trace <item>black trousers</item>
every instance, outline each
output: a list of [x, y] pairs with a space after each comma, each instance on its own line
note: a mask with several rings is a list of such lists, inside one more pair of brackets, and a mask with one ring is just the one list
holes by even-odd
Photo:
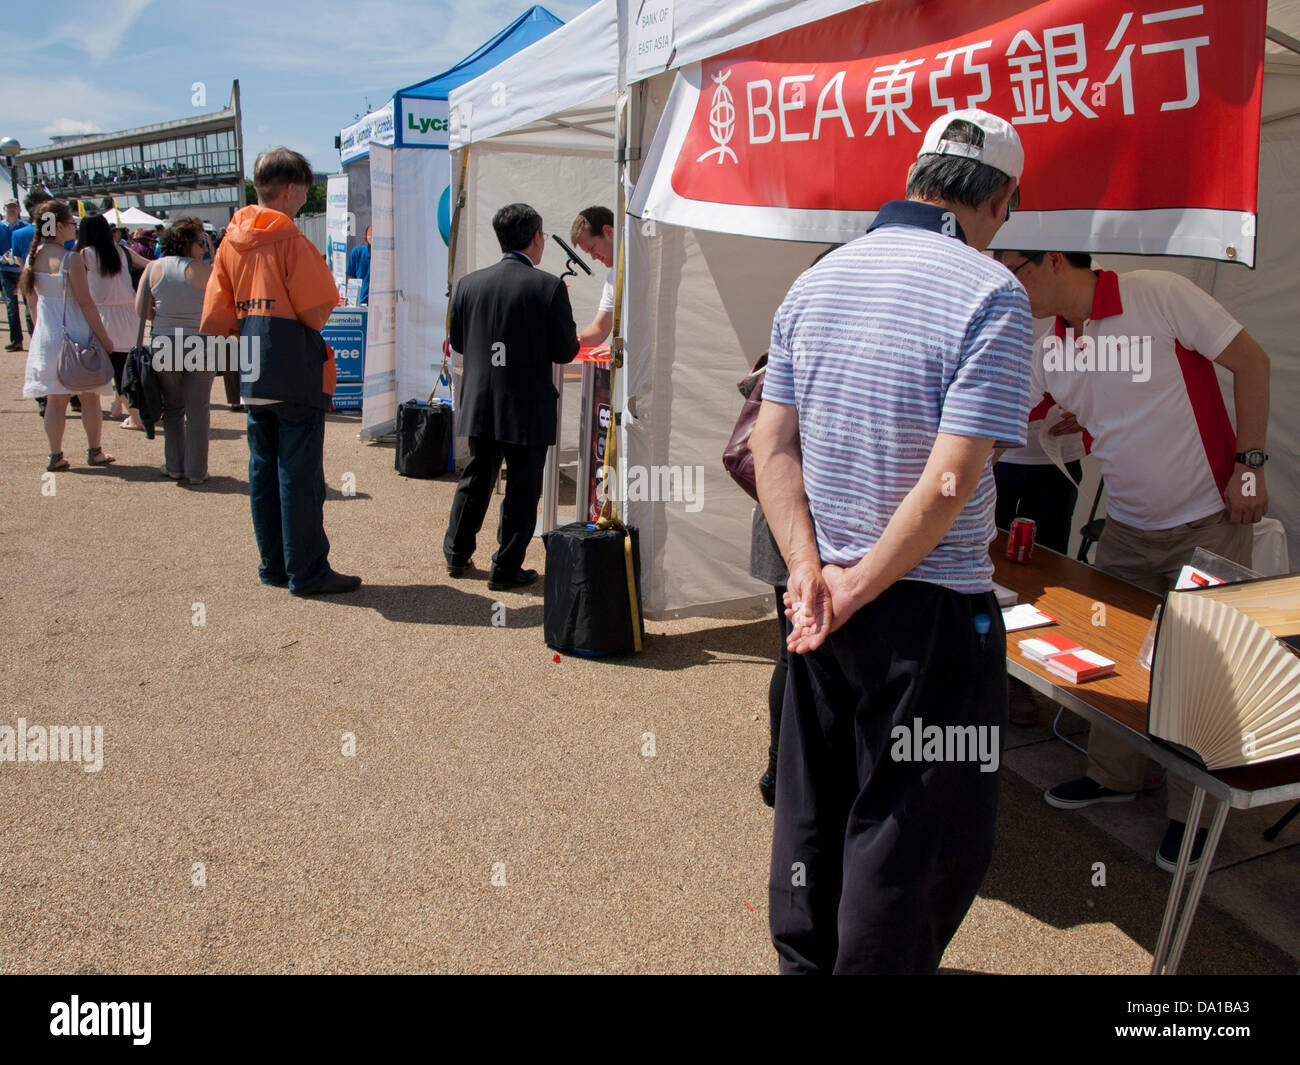
[[[781, 726], [769, 895], [771, 931], [782, 973], [933, 973], [975, 896], [991, 860], [997, 804], [997, 772], [981, 769], [999, 759], [1006, 718], [1005, 633], [994, 594], [966, 595], [919, 581], [900, 581], [854, 615], [815, 652], [791, 655]], [[951, 746], [928, 760], [911, 760], [912, 743], [901, 744], [898, 730], [925, 735], [929, 725], [971, 736], [977, 730], [997, 760], [981, 762], [969, 741], [962, 759]], [[990, 631], [981, 639], [974, 626], [977, 614], [989, 615]]]
[[769, 759], [773, 764], [777, 760], [784, 695], [787, 681], [789, 652], [787, 646], [791, 625], [784, 615], [784, 602], [785, 586], [774, 586], [777, 614], [777, 624], [780, 635], [777, 657], [769, 684]]
[[503, 458], [507, 465], [506, 485], [498, 532], [499, 548], [492, 560], [494, 573], [512, 574], [520, 570], [535, 528], [547, 446], [510, 444], [483, 437], [469, 437], [469, 460], [462, 473], [452, 503], [449, 525], [444, 541], [444, 554], [449, 565], [462, 565], [469, 561], [474, 551]]
[[[1077, 485], [1070, 482], [1055, 465], [1027, 465], [1002, 462], [994, 466], [996, 489], [995, 523], [999, 529], [1007, 530], [1012, 520], [1018, 516], [1034, 519], [1037, 524], [1035, 542], [1064, 554], [1068, 553], [1072, 518], [1078, 495]], [[1066, 463], [1066, 467], [1079, 483], [1082, 479], [1082, 467], [1079, 461]]]

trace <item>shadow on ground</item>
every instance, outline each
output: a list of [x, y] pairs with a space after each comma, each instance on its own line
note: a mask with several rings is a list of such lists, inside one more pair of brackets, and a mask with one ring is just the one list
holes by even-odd
[[765, 619], [752, 622], [681, 633], [662, 634], [648, 633], [644, 642], [645, 649], [641, 654], [627, 653], [610, 659], [628, 667], [666, 671], [680, 671], [694, 666], [719, 662], [722, 655], [732, 659], [738, 658], [748, 662], [774, 662], [776, 653], [776, 629], [774, 619]]
[[[499, 600], [491, 593], [485, 595], [469, 593], [454, 587], [442, 585], [390, 585], [364, 584], [356, 592], [343, 596], [323, 598], [319, 601], [341, 606], [374, 610], [387, 620], [401, 623], [452, 625], [482, 628], [492, 624], [495, 605]], [[502, 628], [515, 629], [538, 627], [542, 622], [542, 604], [520, 607], [506, 606]]]
[[[1046, 806], [1040, 789], [1004, 768], [1001, 777], [997, 838], [992, 865], [979, 891], [981, 898], [998, 900], [1018, 911], [1059, 929], [1112, 923], [1119, 932], [1150, 952], [1155, 949], [1172, 877], [1081, 817]], [[1296, 962], [1229, 914], [1203, 899], [1198, 909], [1178, 971], [1188, 973], [1294, 973]]]

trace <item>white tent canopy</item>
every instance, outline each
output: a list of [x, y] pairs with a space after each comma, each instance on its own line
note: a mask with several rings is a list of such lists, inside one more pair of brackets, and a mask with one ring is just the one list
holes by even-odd
[[672, 45], [670, 62], [654, 68], [639, 69], [637, 61], [638, 40], [635, 25], [639, 13], [653, 6], [640, 0], [619, 0], [620, 24], [623, 28], [621, 85], [629, 85], [663, 72], [699, 62], [743, 46], [863, 5], [864, 0], [697, 0], [675, 5], [672, 14]]
[[153, 216], [136, 207], [116, 208], [105, 209], [101, 212], [109, 221], [110, 225], [130, 228], [145, 227], [153, 227], [164, 225], [164, 220]]
[[[620, 456], [624, 464], [662, 470], [702, 469], [702, 507], [661, 499], [627, 501], [624, 516], [641, 530], [642, 576], [648, 618], [705, 612], [770, 599], [770, 590], [747, 575], [752, 501], [727, 479], [719, 460], [741, 403], [735, 384], [767, 345], [773, 312], [791, 283], [825, 245], [755, 237], [751, 233], [627, 221], [624, 239], [626, 365], [615, 401], [623, 416]], [[628, 99], [630, 183], [638, 186], [652, 176], [642, 169], [676, 76], [672, 70], [861, 5], [830, 0], [752, 0], [742, 3], [703, 0], [674, 8], [672, 57], [657, 69], [635, 70], [637, 2], [609, 0], [466, 87], [473, 114], [461, 144], [471, 144], [462, 239], [476, 249], [458, 260], [455, 277], [495, 250], [487, 223], [489, 200], [525, 199], [540, 206], [552, 229], [588, 202], [613, 203], [610, 141], [591, 134], [600, 124], [571, 125], [565, 118], [607, 108], [611, 72], [616, 65]], [[1300, 247], [1293, 238], [1298, 199], [1292, 176], [1300, 163], [1300, 58], [1272, 42], [1267, 46], [1260, 156], [1258, 269], [1189, 259], [1100, 255], [1101, 265], [1122, 270], [1153, 267], [1181, 272], [1221, 300], [1273, 357], [1273, 402], [1267, 475], [1272, 514], [1286, 524], [1292, 558], [1300, 561], [1300, 471], [1280, 457], [1300, 453], [1300, 348], [1289, 291], [1300, 268]], [[1300, 0], [1275, 0], [1269, 6], [1269, 27], [1300, 38]], [[490, 103], [494, 85], [507, 87], [514, 116], [498, 115]], [[1081, 492], [1075, 525], [1082, 522], [1096, 483], [1095, 465]], [[576, 168], [607, 191], [594, 199], [576, 189]], [[608, 53], [610, 6], [617, 6], [618, 51], [612, 62]], [[574, 288], [575, 315], [583, 325], [582, 287]], [[569, 65], [579, 77], [571, 83], [561, 80]], [[609, 168], [603, 182], [591, 163]], [[612, 131], [616, 109], [605, 110]], [[544, 61], [538, 47], [552, 45]]]
[[534, 144], [553, 149], [589, 147], [592, 137], [613, 156], [613, 108], [619, 47], [616, 0], [601, 0], [555, 31], [448, 94], [451, 111], [450, 150], [504, 135], [516, 144]]
[[[618, 55], [617, 10], [615, 0], [604, 0], [477, 78], [451, 90], [448, 101], [453, 182], [463, 178], [464, 203], [456, 230], [452, 280], [496, 262], [501, 255], [491, 224], [492, 215], [504, 204], [524, 200], [540, 212], [547, 230], [568, 239], [570, 223], [580, 209], [595, 204], [614, 206], [616, 187], [614, 114]], [[561, 459], [577, 458], [580, 417], [575, 367], [556, 372], [555, 381], [564, 394], [558, 444], [548, 455], [543, 492], [543, 523], [548, 528], [555, 512]], [[587, 263], [592, 272], [571, 279], [569, 294], [578, 328], [585, 327], [596, 311], [607, 272], [596, 263]], [[558, 274], [563, 270], [561, 252], [548, 241], [542, 266]]]

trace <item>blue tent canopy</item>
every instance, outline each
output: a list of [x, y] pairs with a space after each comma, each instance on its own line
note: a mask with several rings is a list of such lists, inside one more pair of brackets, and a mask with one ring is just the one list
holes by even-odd
[[441, 74], [399, 90], [395, 95], [420, 98], [446, 100], [451, 90], [493, 68], [506, 58], [527, 47], [563, 25], [562, 21], [543, 7], [536, 4], [468, 56]]
[[397, 91], [389, 103], [342, 130], [338, 142], [341, 163], [346, 164], [367, 157], [370, 143], [403, 147], [445, 147], [447, 142], [447, 120], [445, 103], [451, 90], [490, 70], [507, 58], [559, 28], [564, 23], [545, 8], [534, 5], [469, 55], [442, 73]]

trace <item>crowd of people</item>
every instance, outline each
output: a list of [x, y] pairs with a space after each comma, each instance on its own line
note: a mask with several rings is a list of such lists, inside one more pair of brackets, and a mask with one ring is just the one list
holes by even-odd
[[33, 164], [33, 181], [50, 190], [80, 190], [84, 188], [119, 186], [128, 184], [187, 179], [210, 173], [223, 173], [232, 168], [219, 162], [191, 161], [176, 159], [149, 166], [122, 166], [114, 169], [88, 171], [51, 169], [48, 173], [38, 164]]
[[[769, 885], [772, 937], [784, 972], [934, 972], [991, 863], [998, 775], [973, 760], [909, 761], [893, 755], [895, 733], [916, 723], [999, 732], [1007, 726], [1006, 634], [993, 588], [989, 542], [1017, 516], [1036, 520], [1042, 546], [1067, 550], [1085, 451], [1097, 457], [1109, 500], [1095, 565], [1158, 592], [1169, 588], [1197, 546], [1249, 564], [1252, 525], [1265, 515], [1269, 357], [1214, 299], [1171, 272], [1094, 270], [1088, 254], [1070, 250], [986, 251], [1019, 202], [1025, 154], [1013, 125], [974, 108], [937, 119], [903, 181], [904, 198], [883, 205], [864, 236], [824, 253], [795, 281], [773, 319], [760, 412], [751, 441], [760, 507], [754, 519], [751, 571], [775, 589], [782, 646], [769, 688], [770, 753], [759, 791], [776, 810]], [[115, 239], [102, 217], [77, 221], [60, 200], [32, 205], [32, 216], [54, 222], [23, 243], [14, 230], [3, 265], [35, 321], [23, 395], [44, 398], [50, 470], [60, 469], [68, 395], [53, 372], [62, 332], [124, 358], [143, 317], [156, 334], [238, 336], [261, 342], [261, 375], [239, 382], [248, 411], [249, 493], [261, 582], [301, 595], [350, 593], [362, 582], [332, 569], [322, 518], [324, 416], [334, 387], [332, 357], [319, 333], [339, 299], [330, 269], [292, 222], [313, 180], [305, 157], [283, 148], [257, 157], [257, 203], [236, 213], [219, 248], [196, 220], [173, 221], [155, 248]], [[509, 471], [488, 588], [527, 588], [539, 574], [522, 566], [535, 526], [544, 457], [557, 434], [552, 368], [608, 336], [613, 320], [613, 214], [603, 206], [584, 208], [569, 230], [574, 245], [610, 270], [595, 319], [579, 330], [563, 280], [539, 269], [546, 234], [538, 211], [516, 202], [492, 218], [502, 260], [459, 279], [450, 302], [449, 343], [464, 359], [456, 429], [469, 443], [443, 544], [449, 578], [465, 579], [503, 460]], [[164, 373], [165, 476], [201, 485], [207, 477], [209, 371]], [[1145, 759], [1105, 735], [1092, 736], [1087, 776], [1050, 788], [1044, 799], [1061, 810], [1132, 799], [1145, 785]], [[1108, 336], [1149, 340], [1149, 375], [1066, 369], [1045, 357], [1048, 343], [1093, 344]], [[1186, 829], [1187, 792], [1170, 782], [1168, 826], [1155, 861], [1171, 869]], [[79, 394], [91, 465], [107, 464], [97, 413], [103, 389]], [[1235, 429], [1215, 383], [1215, 365], [1233, 375]], [[1041, 426], [1064, 441], [1060, 468], [1047, 451]], [[369, 236], [349, 273], [369, 275]], [[1041, 343], [1033, 339], [1032, 318], [1055, 321]]]

